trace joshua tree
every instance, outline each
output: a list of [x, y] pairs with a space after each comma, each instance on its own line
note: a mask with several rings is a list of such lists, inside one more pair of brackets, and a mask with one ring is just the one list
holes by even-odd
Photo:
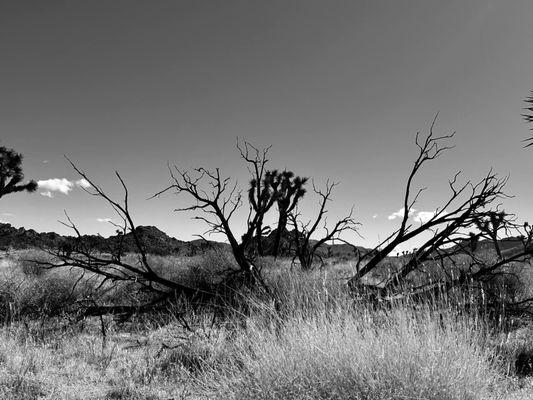
[[255, 228], [255, 239], [258, 255], [263, 256], [264, 252], [262, 238], [264, 233], [263, 222], [264, 217], [276, 202], [278, 209], [278, 223], [273, 247], [270, 251], [276, 258], [279, 253], [281, 238], [286, 229], [289, 213], [294, 210], [298, 202], [304, 195], [306, 191], [303, 187], [308, 179], [297, 176], [291, 171], [266, 170], [266, 164], [268, 163], [267, 154], [270, 147], [260, 150], [244, 140], [241, 144], [238, 140], [236, 146], [241, 156], [249, 165], [249, 170], [252, 177], [248, 191], [248, 199], [251, 213], [257, 214], [258, 218]]
[[0, 198], [8, 194], [25, 191], [30, 192], [34, 192], [37, 188], [37, 183], [33, 180], [27, 183], [20, 183], [24, 180], [24, 175], [22, 171], [22, 162], [23, 158], [22, 154], [18, 153], [1, 145], [0, 150]]
[[309, 178], [295, 176], [293, 172], [286, 170], [280, 173], [277, 173], [275, 178], [276, 186], [275, 190], [278, 209], [278, 220], [277, 229], [272, 250], [272, 256], [277, 257], [279, 253], [282, 235], [284, 234], [288, 222], [289, 214], [294, 211], [300, 199], [305, 195], [306, 191], [303, 186], [305, 185]]
[[498, 258], [502, 259], [502, 254], [498, 240], [498, 234], [501, 229], [505, 230], [505, 226], [507, 222], [507, 214], [503, 211], [489, 211], [484, 218], [479, 218], [475, 220], [476, 226], [480, 232], [488, 237], [494, 245]]
[[[533, 90], [530, 95], [530, 96], [525, 99], [527, 106], [525, 109], [528, 112], [525, 114], [523, 114], [524, 119], [529, 123], [533, 123]], [[533, 137], [529, 137], [524, 140], [527, 144], [526, 143], [525, 147], [529, 147], [533, 145]]]
[[270, 147], [266, 148], [261, 151], [245, 140], [242, 144], [237, 140], [236, 146], [241, 156], [249, 166], [249, 171], [252, 177], [250, 181], [250, 186], [248, 190], [248, 199], [250, 210], [250, 216], [253, 212], [257, 217], [255, 224], [255, 228], [256, 248], [259, 256], [263, 256], [264, 254], [262, 243], [263, 229], [263, 220], [265, 215], [271, 208], [275, 202], [279, 183], [277, 178], [278, 174], [276, 170], [270, 171], [265, 169], [268, 162], [267, 155]]

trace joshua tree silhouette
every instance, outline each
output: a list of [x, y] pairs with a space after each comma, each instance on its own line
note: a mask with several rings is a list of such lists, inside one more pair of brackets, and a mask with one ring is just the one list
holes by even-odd
[[37, 189], [37, 183], [33, 180], [23, 184], [24, 175], [22, 171], [22, 162], [23, 158], [22, 154], [16, 152], [12, 149], [9, 149], [3, 146], [0, 146], [0, 198], [8, 194], [24, 191], [33, 192]]
[[[525, 108], [526, 112], [526, 113], [522, 115], [527, 123], [533, 123], [533, 91], [532, 91], [529, 97], [528, 96], [525, 100], [527, 107]], [[524, 147], [529, 147], [533, 145], [533, 136], [530, 137], [525, 139], [522, 141], [526, 143]]]
[[285, 170], [279, 174], [276, 170], [274, 174], [277, 182], [276, 187], [274, 191], [276, 195], [276, 199], [279, 214], [276, 234], [272, 251], [272, 255], [276, 258], [279, 254], [282, 235], [285, 233], [287, 227], [289, 214], [294, 210], [297, 205], [299, 200], [305, 195], [306, 191], [304, 186], [308, 180], [308, 178], [296, 176], [292, 171]]

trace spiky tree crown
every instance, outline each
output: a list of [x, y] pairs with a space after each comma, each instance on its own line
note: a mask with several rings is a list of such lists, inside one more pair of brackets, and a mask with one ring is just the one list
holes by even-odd
[[22, 162], [23, 158], [22, 154], [16, 152], [12, 149], [9, 149], [3, 146], [0, 146], [0, 198], [6, 194], [24, 191], [33, 192], [37, 189], [37, 183], [33, 180], [25, 184], [19, 184], [24, 180], [24, 175], [22, 171]]
[[[527, 123], [533, 123], [533, 90], [530, 95], [530, 96], [525, 99], [527, 106], [525, 109], [527, 112], [524, 114], [522, 114]], [[533, 137], [529, 137], [524, 140], [526, 143], [525, 147], [528, 147], [533, 146]]]
[[505, 223], [507, 214], [503, 211], [496, 212], [492, 211], [488, 213], [488, 217], [482, 218], [476, 218], [475, 223], [477, 227], [481, 232], [490, 234], [495, 235], [503, 224]]
[[[292, 171], [287, 171], [285, 170], [278, 176], [280, 189], [278, 191], [278, 204], [282, 205], [283, 208], [293, 208], [296, 204], [299, 199], [303, 197], [307, 190], [303, 187], [308, 180], [308, 178], [297, 176], [296, 177]], [[294, 200], [291, 206], [291, 198]]]
[[529, 122], [533, 122], [533, 91], [532, 91], [529, 97], [526, 98], [525, 101], [527, 104], [529, 106], [524, 109], [528, 111], [531, 113], [525, 114], [523, 115], [526, 121]]
[[267, 208], [275, 200], [282, 208], [291, 211], [294, 207], [300, 198], [302, 198], [306, 192], [304, 186], [308, 180], [308, 178], [296, 176], [292, 171], [285, 170], [281, 172], [275, 169], [265, 171], [264, 177], [261, 183], [256, 179], [251, 179], [248, 194], [249, 201], [255, 211], [263, 207]]

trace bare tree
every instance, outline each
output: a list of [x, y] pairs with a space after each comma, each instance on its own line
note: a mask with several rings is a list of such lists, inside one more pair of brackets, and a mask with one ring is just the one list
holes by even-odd
[[198, 168], [191, 171], [181, 171], [175, 166], [169, 167], [172, 184], [155, 195], [158, 196], [168, 191], [188, 195], [193, 201], [194, 205], [174, 210], [177, 211], [194, 211], [202, 213], [192, 218], [205, 222], [209, 229], [203, 235], [219, 233], [225, 235], [231, 247], [233, 255], [247, 281], [252, 284], [258, 284], [268, 291], [259, 271], [255, 266], [253, 262], [254, 255], [249, 253], [248, 249], [253, 248], [254, 234], [260, 240], [262, 233], [262, 224], [265, 213], [271, 208], [275, 201], [271, 187], [270, 179], [273, 175], [265, 170], [268, 149], [260, 150], [245, 142], [242, 146], [238, 143], [237, 147], [241, 155], [251, 166], [250, 171], [253, 177], [248, 194], [250, 205], [244, 234], [239, 238], [233, 231], [230, 225], [231, 219], [243, 203], [242, 193], [237, 187], [237, 183], [232, 183], [230, 178], [223, 177], [219, 169], [211, 170], [203, 168]]
[[[67, 221], [62, 223], [75, 233], [74, 239], [61, 247], [44, 249], [52, 256], [52, 260], [32, 260], [44, 268], [50, 269], [66, 267], [79, 267], [83, 273], [80, 277], [78, 282], [87, 277], [101, 277], [100, 287], [108, 282], [114, 285], [119, 282], [141, 287], [154, 294], [159, 294], [159, 300], [173, 296], [177, 297], [184, 296], [191, 299], [201, 297], [205, 299], [213, 296], [213, 294], [194, 288], [189, 287], [173, 280], [164, 277], [153, 268], [147, 256], [147, 251], [140, 237], [129, 208], [129, 191], [119, 172], [114, 172], [124, 192], [122, 201], [117, 201], [113, 199], [83, 171], [76, 166], [73, 162], [67, 159], [75, 171], [90, 184], [90, 188], [84, 189], [87, 193], [105, 200], [112, 208], [122, 223], [112, 223], [117, 228], [118, 240], [106, 251], [97, 248], [81, 234], [78, 228], [67, 214]], [[127, 233], [131, 234], [137, 251], [137, 258], [133, 263], [125, 257], [124, 240]], [[90, 307], [87, 311], [93, 314], [112, 312], [125, 312], [129, 307], [122, 306], [112, 307]]]
[[24, 176], [22, 168], [22, 162], [23, 158], [22, 154], [18, 153], [1, 145], [0, 150], [0, 198], [8, 194], [25, 191], [30, 192], [34, 192], [37, 188], [37, 183], [33, 180], [23, 184]]
[[[328, 211], [326, 208], [327, 202], [331, 200], [332, 192], [337, 183], [327, 181], [324, 191], [319, 189], [313, 184], [313, 190], [320, 197], [318, 214], [314, 220], [305, 223], [301, 222], [301, 214], [296, 210], [289, 215], [290, 222], [293, 228], [292, 234], [295, 251], [294, 257], [299, 259], [302, 268], [306, 270], [312, 269], [316, 257], [323, 261], [318, 253], [319, 248], [324, 244], [336, 240], [343, 241], [341, 234], [347, 231], [351, 231], [356, 232], [357, 222], [352, 218], [353, 208], [347, 216], [337, 221], [332, 227], [328, 226], [326, 215]], [[322, 238], [312, 241], [312, 237], [320, 226], [325, 230], [325, 234]]]
[[[228, 239], [235, 259], [240, 269], [228, 272], [232, 277], [236, 272], [245, 277], [244, 282], [261, 285], [268, 293], [268, 289], [261, 276], [260, 271], [253, 265], [253, 255], [248, 252], [251, 247], [257, 227], [261, 225], [264, 215], [276, 201], [272, 191], [276, 188], [270, 181], [275, 174], [265, 170], [268, 148], [261, 151], [246, 142], [238, 147], [242, 157], [254, 167], [250, 169], [256, 178], [263, 180], [259, 190], [249, 194], [250, 208], [245, 233], [239, 239], [230, 226], [230, 220], [243, 202], [241, 191], [237, 187], [230, 179], [222, 177], [219, 169], [212, 171], [200, 167], [191, 172], [182, 172], [176, 167], [169, 167], [172, 184], [154, 195], [154, 197], [171, 190], [177, 193], [188, 194], [193, 200], [195, 204], [175, 211], [201, 211], [193, 218], [206, 222], [209, 228], [205, 234], [214, 233], [223, 233]], [[117, 240], [104, 252], [81, 235], [77, 227], [67, 215], [67, 220], [64, 224], [75, 232], [75, 239], [56, 249], [46, 249], [54, 257], [52, 261], [37, 262], [46, 268], [77, 267], [88, 273], [103, 277], [102, 284], [106, 282], [129, 282], [143, 287], [154, 293], [160, 293], [163, 297], [168, 295], [209, 298], [216, 294], [187, 286], [163, 276], [153, 268], [147, 256], [147, 250], [136, 226], [129, 208], [129, 191], [119, 172], [115, 173], [125, 195], [120, 202], [113, 199], [81, 169], [68, 160], [75, 171], [91, 185], [85, 192], [104, 199], [113, 209], [122, 223], [113, 223], [117, 231]], [[125, 257], [125, 237], [132, 237], [137, 255], [137, 261], [131, 264]]]
[[[409, 174], [403, 198], [403, 207], [404, 213], [399, 226], [395, 231], [372, 250], [361, 256], [357, 262], [357, 273], [349, 281], [349, 285], [353, 288], [357, 287], [365, 276], [376, 270], [399, 245], [429, 233], [431, 237], [426, 240], [406, 258], [390, 275], [386, 276], [381, 288], [382, 295], [389, 294], [400, 288], [410, 273], [421, 268], [425, 263], [442, 266], [443, 271], [457, 265], [459, 258], [463, 269], [458, 279], [452, 279], [453, 285], [463, 283], [468, 279], [477, 281], [488, 280], [501, 272], [501, 268], [517, 261], [526, 261], [531, 255], [531, 230], [526, 229], [523, 239], [523, 245], [504, 254], [498, 247], [499, 234], [503, 231], [508, 235], [511, 229], [519, 230], [519, 225], [513, 223], [508, 214], [498, 210], [499, 200], [509, 197], [503, 191], [508, 178], [500, 178], [490, 170], [484, 178], [477, 182], [458, 183], [459, 172], [449, 182], [450, 195], [435, 211], [431, 217], [414, 227], [410, 220], [410, 212], [425, 188], [413, 189], [413, 181], [423, 166], [439, 157], [444, 152], [453, 147], [442, 144], [455, 135], [435, 136], [433, 131], [435, 120], [433, 120], [428, 134], [423, 140], [417, 133], [415, 142], [418, 148], [418, 155]], [[492, 242], [497, 254], [496, 260], [489, 261], [479, 256], [475, 251], [481, 239]], [[478, 233], [470, 232], [477, 227]]]

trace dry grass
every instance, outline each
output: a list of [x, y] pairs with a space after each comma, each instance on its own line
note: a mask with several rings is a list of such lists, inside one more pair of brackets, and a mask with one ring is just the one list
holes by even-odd
[[[482, 318], [466, 313], [458, 314], [447, 308], [399, 304], [387, 310], [373, 308], [367, 304], [352, 300], [341, 278], [349, 272], [350, 265], [337, 264], [325, 270], [305, 273], [290, 269], [289, 263], [265, 259], [260, 265], [277, 298], [276, 302], [248, 293], [236, 293], [236, 304], [216, 320], [212, 312], [188, 310], [187, 321], [190, 331], [177, 316], [119, 325], [110, 317], [73, 322], [66, 316], [49, 316], [43, 325], [43, 319], [24, 318], [4, 325], [0, 335], [0, 399], [202, 399], [366, 399], [420, 399], [451, 400], [504, 399], [513, 400], [533, 398], [529, 379], [512, 378], [513, 363], [518, 353], [533, 350], [528, 328], [506, 335], [492, 332]], [[225, 268], [232, 263], [211, 253], [206, 257], [153, 259], [163, 271], [208, 284], [213, 282], [207, 273], [210, 268]], [[49, 275], [15, 263], [11, 260], [1, 268], [0, 285], [16, 276], [23, 283], [24, 292], [34, 291], [39, 282], [69, 279], [67, 275]], [[102, 321], [107, 336], [102, 336]], [[51, 283], [43, 288], [55, 288]]]
[[421, 315], [408, 310], [398, 309], [376, 321], [377, 316], [364, 311], [359, 316], [347, 315], [339, 310], [335, 315], [322, 315], [315, 318], [293, 318], [277, 331], [265, 329], [264, 324], [250, 324], [245, 336], [236, 350], [241, 363], [237, 370], [215, 371], [204, 384], [211, 384], [213, 392], [224, 393], [224, 398], [245, 399], [400, 399], [408, 398], [423, 399], [486, 399], [498, 382], [498, 376], [491, 364], [491, 352], [483, 348], [480, 337], [466, 326], [455, 324], [443, 330], [438, 321], [429, 313]]

